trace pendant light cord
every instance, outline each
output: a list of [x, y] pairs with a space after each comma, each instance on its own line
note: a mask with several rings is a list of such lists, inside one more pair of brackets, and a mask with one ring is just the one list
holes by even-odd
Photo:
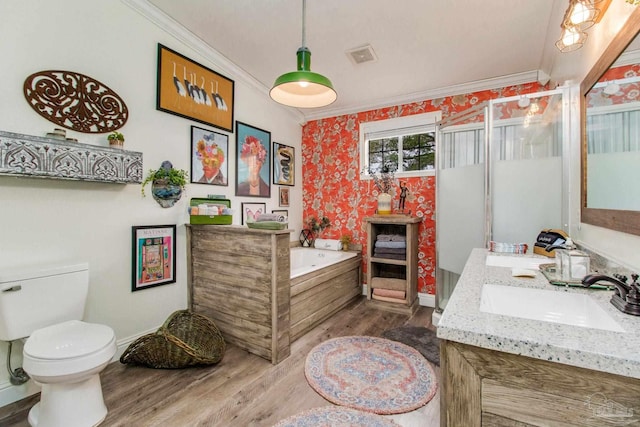
[[302, 5], [302, 47], [306, 47], [306, 34], [305, 30], [306, 26], [306, 0], [303, 0]]

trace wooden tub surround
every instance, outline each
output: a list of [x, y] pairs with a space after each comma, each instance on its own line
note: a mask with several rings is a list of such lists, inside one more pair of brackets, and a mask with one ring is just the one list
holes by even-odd
[[[539, 271], [534, 279], [512, 278], [511, 268], [485, 266], [486, 249], [474, 249], [439, 322], [437, 335], [440, 339], [441, 376], [440, 427], [518, 426], [591, 427], [626, 425], [640, 425], [640, 317], [623, 314], [609, 303], [612, 292], [552, 286]], [[479, 310], [482, 287], [485, 283], [541, 289], [551, 291], [587, 294], [626, 331], [620, 332], [485, 313]]]
[[291, 343], [328, 318], [361, 294], [361, 255], [290, 280], [290, 230], [265, 230], [229, 225], [187, 225], [190, 306], [193, 311], [204, 315], [213, 320], [227, 341], [277, 364], [289, 356]]

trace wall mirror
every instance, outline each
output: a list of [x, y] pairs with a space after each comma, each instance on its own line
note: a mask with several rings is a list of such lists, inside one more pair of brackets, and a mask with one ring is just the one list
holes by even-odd
[[640, 235], [640, 146], [640, 36], [638, 32], [640, 25], [640, 6], [632, 14], [581, 84], [582, 104], [582, 116], [581, 131], [582, 135], [581, 184], [581, 222], [633, 234]]

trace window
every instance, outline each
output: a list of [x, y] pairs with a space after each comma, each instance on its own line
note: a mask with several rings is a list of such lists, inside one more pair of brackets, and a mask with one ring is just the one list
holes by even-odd
[[361, 164], [362, 170], [380, 171], [383, 165], [390, 165], [397, 167], [396, 176], [416, 176], [433, 175], [435, 171], [435, 137], [436, 133], [435, 124], [441, 117], [441, 112], [435, 112], [373, 122], [361, 123], [360, 128]]

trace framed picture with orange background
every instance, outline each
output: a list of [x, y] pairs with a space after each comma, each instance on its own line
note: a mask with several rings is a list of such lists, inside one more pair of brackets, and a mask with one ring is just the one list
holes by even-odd
[[233, 133], [234, 95], [234, 81], [192, 60], [165, 46], [158, 43], [157, 87], [157, 110], [162, 111], [209, 125], [228, 131]]

